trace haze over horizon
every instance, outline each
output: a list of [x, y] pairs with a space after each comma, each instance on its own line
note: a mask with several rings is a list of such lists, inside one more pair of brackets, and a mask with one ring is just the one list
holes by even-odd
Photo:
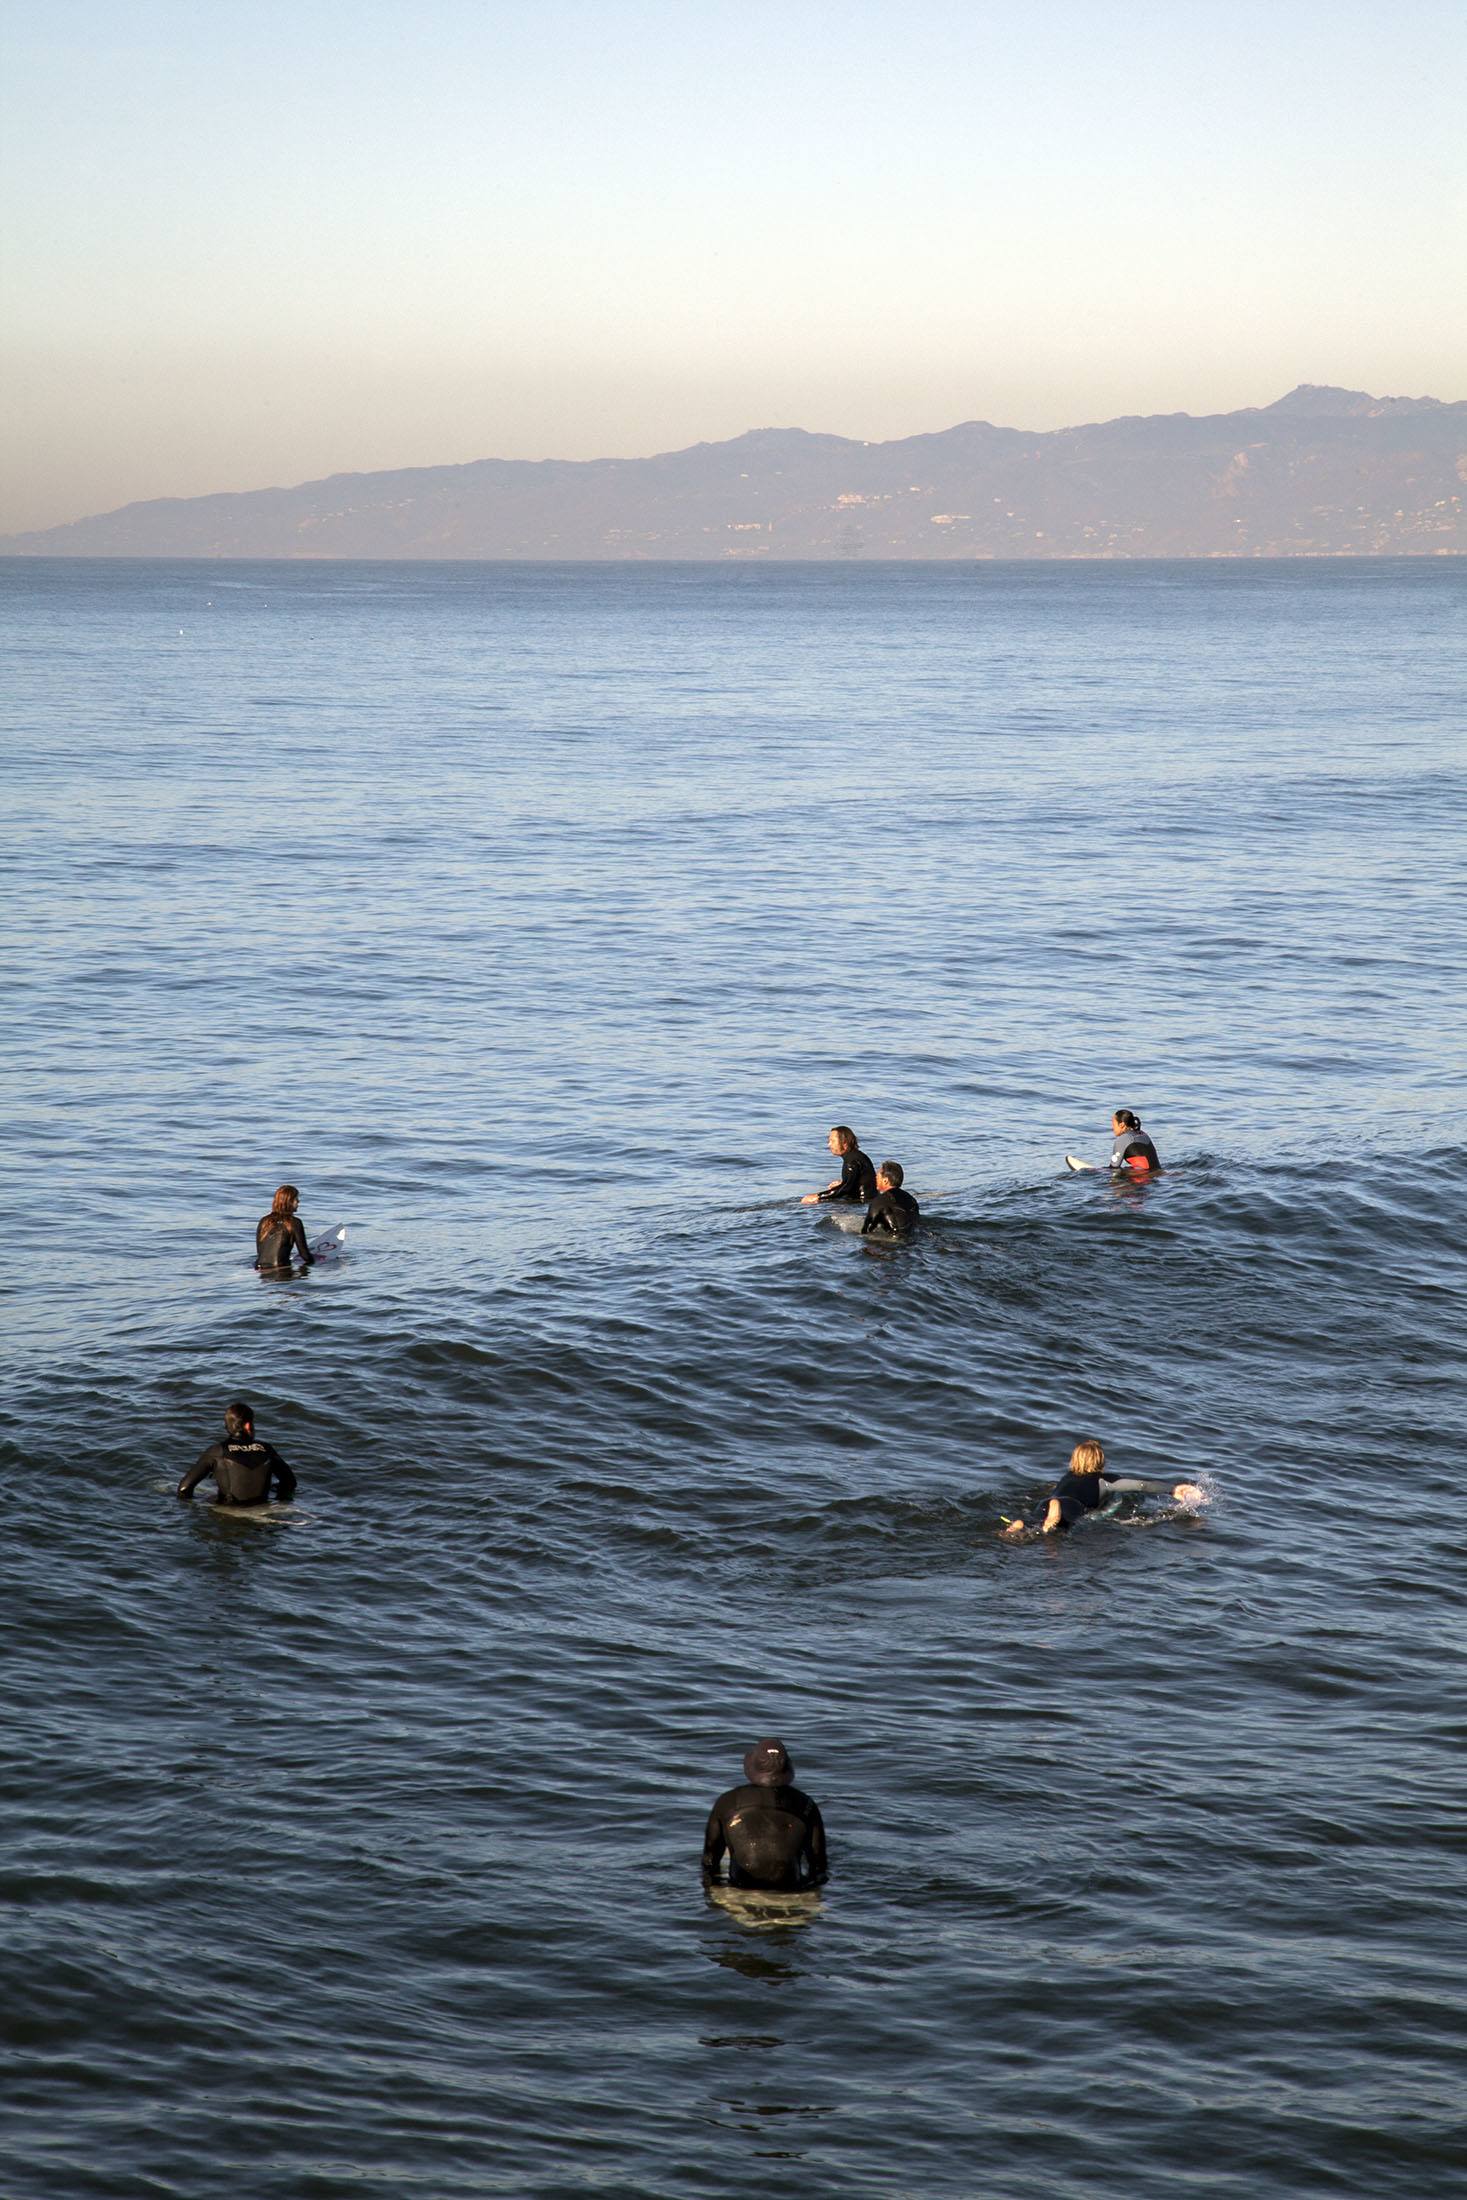
[[1036, 430], [1135, 414], [1265, 407], [1301, 381], [1452, 400], [1467, 390], [1467, 305], [1460, 276], [1464, 175], [1457, 93], [1467, 60], [1467, 16], [1433, 0], [1396, 10], [1304, 0], [1281, 17], [1256, 2], [1183, 16], [1147, 0], [1097, 13], [1071, 0], [1029, 6], [749, 5], [727, 21], [656, 0], [609, 12], [581, 0], [548, 0], [532, 23], [512, 8], [439, 0], [414, 17], [316, 0], [206, 18], [175, 0], [145, 0], [123, 22], [96, 0], [57, 0], [42, 21], [11, 12], [4, 94], [7, 452], [0, 532], [43, 527], [144, 499], [278, 486], [338, 474], [498, 458], [637, 456], [783, 425], [881, 442], [976, 419]]

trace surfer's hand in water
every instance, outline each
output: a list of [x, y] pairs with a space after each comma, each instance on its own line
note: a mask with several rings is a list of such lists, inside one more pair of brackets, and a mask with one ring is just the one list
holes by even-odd
[[1204, 1493], [1199, 1485], [1183, 1482], [1174, 1487], [1172, 1494], [1175, 1501], [1191, 1504], [1199, 1504], [1204, 1502]]
[[816, 1193], [806, 1195], [802, 1195], [801, 1204], [814, 1204], [819, 1203], [820, 1195]]
[[1015, 1518], [1006, 1520], [1000, 1532], [1006, 1536], [1014, 1536], [1020, 1534], [1024, 1531], [1025, 1524], [1022, 1518]]

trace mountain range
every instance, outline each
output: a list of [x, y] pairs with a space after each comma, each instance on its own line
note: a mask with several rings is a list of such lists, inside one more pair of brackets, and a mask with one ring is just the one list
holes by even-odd
[[900, 440], [868, 443], [795, 429], [767, 429], [652, 457], [573, 461], [503, 460], [333, 476], [290, 488], [147, 501], [57, 527], [0, 538], [0, 556], [534, 560], [977, 559], [1413, 555], [1467, 552], [1467, 405], [1302, 385], [1272, 405], [1216, 415], [1164, 414], [1036, 433], [973, 422]]

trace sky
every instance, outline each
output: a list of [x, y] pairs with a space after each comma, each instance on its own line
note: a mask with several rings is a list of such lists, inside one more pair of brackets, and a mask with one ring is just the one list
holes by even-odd
[[1130, 413], [1219, 411], [1271, 402], [1301, 381], [1467, 399], [1467, 5], [1445, 0], [621, 0], [244, 0], [225, 10], [192, 0], [0, 0], [0, 531], [45, 526], [141, 499], [287, 484], [339, 472], [483, 459], [634, 455], [785, 425], [880, 441], [976, 419], [1041, 429]]

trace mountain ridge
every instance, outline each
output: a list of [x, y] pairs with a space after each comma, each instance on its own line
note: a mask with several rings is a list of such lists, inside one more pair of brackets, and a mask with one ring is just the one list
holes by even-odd
[[1021, 430], [978, 420], [878, 443], [797, 428], [751, 428], [737, 437], [634, 458], [477, 459], [451, 465], [339, 473], [289, 487], [145, 500], [59, 526], [0, 537], [0, 556], [748, 561], [752, 559], [965, 558], [1449, 554], [1467, 552], [1467, 404], [1302, 384], [1271, 404], [1223, 414], [1130, 415], [1053, 430]]

